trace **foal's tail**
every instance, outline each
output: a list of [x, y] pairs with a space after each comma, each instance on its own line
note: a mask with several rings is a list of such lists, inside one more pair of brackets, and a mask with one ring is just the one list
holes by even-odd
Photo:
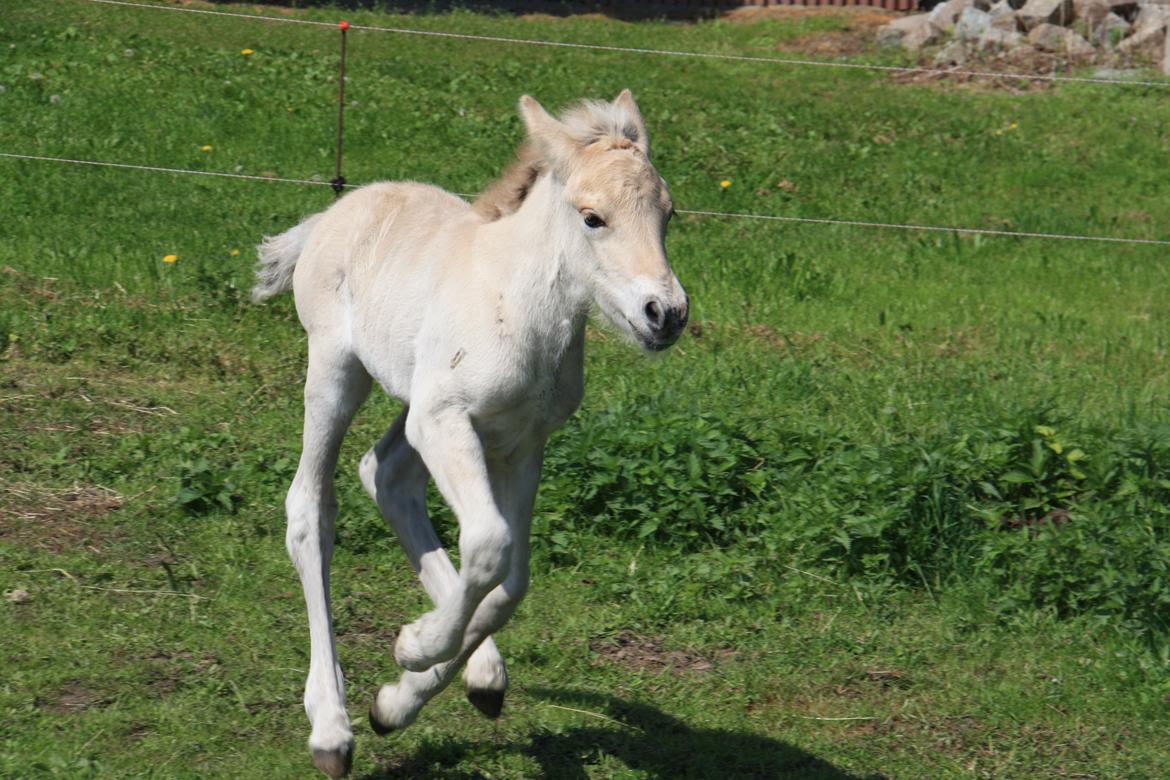
[[258, 247], [259, 260], [256, 272], [257, 281], [252, 290], [252, 298], [254, 302], [259, 303], [291, 288], [293, 279], [293, 271], [313, 229], [322, 214], [317, 214], [308, 218], [288, 231], [275, 236], [266, 236]]

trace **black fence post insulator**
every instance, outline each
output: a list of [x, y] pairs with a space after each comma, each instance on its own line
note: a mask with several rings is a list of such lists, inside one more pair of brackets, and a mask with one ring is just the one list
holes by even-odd
[[339, 94], [337, 124], [335, 177], [330, 183], [335, 193], [339, 197], [346, 185], [346, 181], [342, 174], [343, 132], [344, 107], [345, 99], [346, 33], [349, 27], [348, 22], [343, 20], [338, 25], [341, 35], [339, 69]]

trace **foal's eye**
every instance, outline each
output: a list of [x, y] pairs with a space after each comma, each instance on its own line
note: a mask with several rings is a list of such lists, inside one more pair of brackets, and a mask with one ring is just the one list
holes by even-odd
[[585, 216], [584, 221], [586, 226], [592, 229], [600, 228], [606, 225], [605, 221], [601, 217], [596, 214], [590, 213]]

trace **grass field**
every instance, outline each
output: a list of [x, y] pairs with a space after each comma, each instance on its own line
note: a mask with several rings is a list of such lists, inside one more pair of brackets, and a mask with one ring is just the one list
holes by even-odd
[[[356, 479], [356, 460], [394, 417], [394, 402], [376, 396], [358, 416], [341, 456], [339, 541], [333, 583], [336, 626], [357, 738], [357, 778], [705, 778], [1168, 777], [1165, 723], [1170, 711], [1170, 311], [1168, 247], [992, 238], [681, 216], [668, 238], [673, 264], [692, 298], [692, 328], [670, 354], [649, 360], [604, 328], [590, 329], [585, 407], [552, 441], [537, 511], [533, 590], [499, 641], [514, 683], [503, 719], [486, 722], [453, 689], [436, 700], [412, 728], [383, 740], [364, 726], [370, 695], [397, 674], [390, 650], [396, 629], [429, 606]], [[247, 302], [254, 244], [332, 201], [328, 188], [0, 159], [0, 589], [6, 593], [0, 637], [0, 777], [311, 778], [301, 695], [309, 654], [299, 585], [284, 552], [282, 500], [298, 456], [304, 341], [288, 297], [259, 308]], [[878, 74], [491, 44], [351, 31], [345, 173], [352, 182], [409, 177], [475, 193], [508, 161], [521, 134], [514, 101], [527, 91], [551, 108], [630, 87], [639, 98], [662, 171], [680, 208], [1154, 238], [1170, 238], [1168, 89], [1079, 85], [1032, 90], [904, 84]], [[8, 0], [0, 24], [0, 151], [297, 178], [332, 178], [336, 31], [54, 0]], [[849, 13], [683, 24], [453, 14], [404, 18], [361, 12], [351, 22], [607, 44], [773, 55], [781, 45], [849, 28]], [[337, 13], [247, 6], [242, 10], [334, 21]], [[436, 512], [442, 535], [453, 538], [452, 517]]]

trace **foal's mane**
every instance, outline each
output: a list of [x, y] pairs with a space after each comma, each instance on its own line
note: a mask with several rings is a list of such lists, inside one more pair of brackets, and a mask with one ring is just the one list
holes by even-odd
[[526, 141], [518, 148], [516, 158], [508, 166], [502, 175], [477, 196], [472, 206], [486, 221], [494, 221], [517, 211], [527, 196], [531, 188], [544, 170], [544, 163], [531, 142]]
[[[563, 114], [559, 120], [566, 133], [580, 150], [598, 143], [602, 149], [638, 149], [638, 144], [647, 147], [647, 140], [640, 137], [639, 120], [621, 106], [603, 101], [586, 100]], [[487, 221], [495, 221], [518, 210], [537, 180], [548, 166], [533, 140], [528, 138], [518, 148], [516, 158], [508, 166], [502, 175], [479, 194], [471, 206]]]

